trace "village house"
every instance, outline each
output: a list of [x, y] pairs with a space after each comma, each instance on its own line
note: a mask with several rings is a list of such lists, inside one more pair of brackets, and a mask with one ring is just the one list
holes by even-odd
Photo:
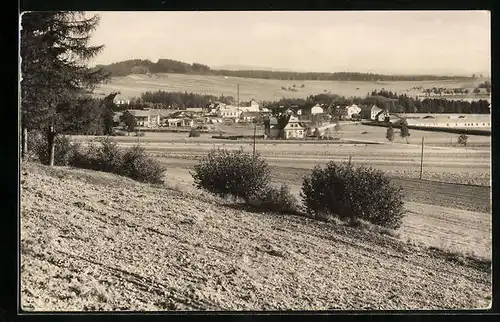
[[130, 99], [127, 97], [123, 96], [119, 94], [115, 96], [113, 100], [113, 103], [118, 106], [123, 105], [129, 105], [130, 103]]
[[317, 104], [311, 108], [311, 114], [313, 115], [322, 114], [324, 113], [324, 109], [319, 105], [321, 104]]
[[217, 111], [217, 116], [223, 118], [227, 118], [238, 119], [240, 116], [242, 112], [242, 111], [238, 109], [239, 108], [233, 106], [227, 105], [227, 106], [223, 108], [219, 108]]
[[184, 118], [176, 118], [168, 119], [167, 121], [168, 127], [193, 127], [194, 123], [194, 120], [190, 118], [186, 117]]
[[260, 104], [256, 101], [253, 98], [250, 102], [249, 106], [245, 105], [244, 106], [240, 106], [239, 109], [244, 112], [259, 112], [260, 110]]
[[381, 117], [383, 122], [387, 113], [386, 111], [380, 108], [375, 105], [373, 105], [373, 106], [371, 109], [370, 119], [374, 121], [379, 121]]
[[277, 118], [273, 116], [274, 117], [270, 117], [264, 122], [265, 128], [264, 133], [264, 137], [267, 138], [272, 139], [279, 138], [280, 136], [281, 129], [279, 128], [279, 124]]
[[260, 117], [260, 112], [248, 111], [243, 111], [240, 115], [240, 120], [244, 122], [252, 122]]
[[361, 113], [361, 108], [355, 104], [351, 104], [353, 105], [348, 106], [346, 110], [348, 119], [352, 119], [352, 116], [355, 115], [359, 115], [360, 111]]
[[160, 113], [154, 110], [133, 110], [131, 109], [126, 111], [130, 112], [133, 115], [136, 122], [137, 126], [142, 127], [155, 127], [160, 126]]
[[300, 123], [298, 118], [294, 116], [290, 116], [290, 118], [287, 124], [284, 128], [284, 135], [285, 139], [297, 138], [300, 139], [304, 138], [305, 134], [305, 130]]

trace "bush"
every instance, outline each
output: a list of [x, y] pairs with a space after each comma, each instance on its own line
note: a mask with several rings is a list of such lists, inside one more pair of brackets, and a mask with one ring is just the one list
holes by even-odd
[[274, 212], [288, 214], [295, 214], [299, 212], [299, 205], [297, 199], [292, 195], [288, 186], [284, 184], [278, 190], [274, 187], [269, 187], [259, 196], [255, 199], [253, 199], [248, 203], [254, 207]]
[[122, 166], [122, 153], [117, 144], [114, 140], [108, 137], [97, 139], [100, 144], [99, 149], [95, 149], [95, 153], [91, 153], [94, 157], [95, 162], [94, 163], [98, 170], [102, 171], [107, 172], [117, 173]]
[[226, 198], [230, 196], [237, 199], [241, 198], [247, 203], [252, 199], [258, 198], [262, 193], [268, 189], [268, 183], [270, 180], [270, 171], [266, 161], [262, 158], [258, 154], [254, 156], [241, 150], [228, 150], [214, 149], [201, 159], [199, 164], [195, 165], [192, 175], [194, 180], [195, 186], [200, 189], [204, 189], [220, 197]]
[[302, 187], [301, 196], [307, 211], [319, 217], [327, 215], [333, 215], [338, 217], [342, 220], [350, 220], [361, 219], [377, 225], [395, 229], [400, 227], [404, 214], [402, 189], [393, 187], [390, 183], [388, 178], [382, 171], [363, 166], [355, 167], [348, 164], [338, 164], [330, 162], [323, 169], [316, 165], [310, 176], [304, 179]]
[[[28, 136], [28, 159], [34, 159], [44, 164], [49, 164], [49, 159], [48, 140], [47, 135], [41, 132], [31, 132]], [[71, 143], [69, 137], [62, 135], [55, 136], [54, 157], [54, 165], [65, 166], [69, 164], [79, 149], [80, 145], [76, 143]]]
[[187, 137], [200, 137], [200, 131], [197, 129], [193, 129], [189, 132], [189, 136]]
[[156, 160], [147, 156], [144, 148], [137, 144], [124, 152], [121, 161], [121, 166], [117, 173], [131, 178], [138, 181], [153, 183], [163, 183], [163, 172], [167, 170]]
[[126, 176], [138, 181], [152, 183], [163, 183], [163, 174], [166, 170], [158, 161], [147, 156], [144, 148], [139, 145], [136, 145], [124, 151], [119, 148], [114, 140], [110, 138], [98, 139], [98, 145], [90, 142], [86, 153], [78, 151], [70, 164], [75, 167], [114, 173], [119, 175]]
[[468, 136], [464, 133], [462, 133], [458, 138], [458, 144], [465, 146], [467, 146]]

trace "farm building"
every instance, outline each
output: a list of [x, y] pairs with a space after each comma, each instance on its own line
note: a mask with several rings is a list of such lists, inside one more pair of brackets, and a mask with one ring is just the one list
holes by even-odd
[[191, 108], [186, 108], [186, 111], [192, 113], [198, 113], [198, 114], [203, 112], [203, 108], [197, 108], [189, 107]]
[[252, 122], [257, 119], [259, 118], [260, 114], [259, 112], [249, 111], [243, 111], [240, 115], [240, 119], [245, 122]]
[[223, 108], [219, 108], [217, 111], [217, 115], [220, 117], [225, 118], [232, 118], [234, 119], [239, 118], [242, 112], [242, 111], [237, 108], [238, 107], [230, 106], [229, 105]]
[[318, 104], [317, 104], [311, 108], [311, 114], [313, 115], [322, 114], [324, 113], [324, 109]]
[[167, 121], [168, 127], [192, 127], [194, 124], [194, 120], [186, 117], [187, 118], [176, 118], [168, 119]]
[[275, 117], [270, 117], [266, 123], [265, 121], [265, 138], [279, 138], [280, 136], [281, 130], [279, 126], [278, 119]]
[[352, 119], [352, 117], [355, 113], [356, 114], [360, 115], [358, 114], [361, 112], [361, 108], [357, 106], [359, 105], [354, 104], [347, 107], [347, 117], [348, 119]]
[[245, 104], [244, 106], [240, 106], [239, 109], [244, 112], [259, 112], [260, 110], [260, 105], [256, 100], [252, 99], [250, 102], [250, 103], [247, 107]]
[[293, 116], [291, 116], [283, 130], [284, 130], [284, 133], [285, 139], [296, 138], [304, 138], [305, 134], [305, 129], [300, 123], [298, 118]]
[[132, 110], [126, 110], [129, 112], [133, 115], [136, 122], [137, 126], [144, 127], [156, 127], [160, 125], [160, 113], [154, 110], [134, 110], [130, 109]]
[[475, 116], [459, 117], [443, 117], [431, 118], [411, 119], [407, 120], [408, 125], [414, 126], [418, 126], [436, 128], [472, 128], [491, 129], [491, 122], [490, 115], [473, 115]]

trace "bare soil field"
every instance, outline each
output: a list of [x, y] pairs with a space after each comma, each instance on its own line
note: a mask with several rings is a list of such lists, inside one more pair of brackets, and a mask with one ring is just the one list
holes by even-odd
[[[491, 265], [463, 256], [456, 256], [417, 244], [406, 244], [394, 238], [370, 232], [299, 217], [254, 213], [228, 206], [224, 202], [199, 192], [175, 191], [164, 187], [137, 183], [128, 179], [105, 173], [59, 167], [53, 168], [32, 164], [22, 164], [21, 178], [21, 307], [26, 311], [137, 310], [231, 310], [453, 309], [487, 308], [491, 301]], [[433, 208], [432, 212], [442, 219], [450, 214], [439, 214], [440, 208]], [[485, 225], [478, 217], [475, 225]]]
[[[421, 243], [427, 246], [437, 247], [469, 254], [483, 258], [491, 258], [492, 241], [490, 188], [481, 186], [471, 186], [401, 178], [392, 178], [392, 184], [404, 188], [406, 216], [399, 231], [401, 240]], [[169, 159], [163, 160], [168, 169], [166, 175], [167, 184], [174, 189], [196, 193], [190, 172], [195, 162], [190, 161]], [[281, 167], [275, 165], [271, 167], [273, 183], [278, 186], [284, 183], [288, 185], [291, 191], [300, 202], [300, 194], [302, 178], [311, 172], [305, 169]]]
[[[446, 81], [430, 81], [412, 82], [408, 81], [384, 82], [338, 81], [293, 81], [246, 78], [200, 75], [174, 74], [156, 74], [151, 77], [143, 75], [131, 75], [123, 77], [115, 77], [108, 83], [101, 86], [95, 91], [96, 95], [106, 95], [113, 91], [119, 91], [126, 97], [138, 97], [146, 91], [184, 91], [202, 94], [222, 95], [237, 97], [236, 85], [240, 84], [240, 99], [248, 101], [254, 99], [268, 101], [284, 98], [305, 98], [310, 95], [314, 95], [327, 92], [347, 97], [363, 97], [375, 90], [383, 89], [414, 97], [423, 93], [412, 88], [420, 86], [427, 88], [437, 87], [454, 88], [465, 88], [474, 89], [482, 80]], [[296, 85], [297, 92], [281, 90], [282, 86], [288, 88]], [[474, 99], [473, 95], [463, 97], [465, 98]], [[299, 87], [304, 84], [304, 88]]]

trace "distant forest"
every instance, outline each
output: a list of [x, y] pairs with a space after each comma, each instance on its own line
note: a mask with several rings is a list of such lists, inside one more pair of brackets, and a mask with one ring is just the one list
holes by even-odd
[[179, 61], [168, 59], [160, 59], [155, 64], [149, 60], [134, 59], [110, 64], [111, 65], [97, 65], [96, 68], [100, 68], [114, 76], [126, 76], [132, 74], [178, 73], [185, 74], [213, 75], [265, 79], [288, 80], [299, 81], [312, 80], [335, 81], [421, 81], [444, 80], [460, 80], [469, 79], [473, 77], [457, 76], [416, 75], [384, 75], [369, 73], [337, 72], [333, 73], [307, 72], [268, 71], [264, 70], [213, 70], [208, 66], [202, 64], [196, 63], [191, 64]]

